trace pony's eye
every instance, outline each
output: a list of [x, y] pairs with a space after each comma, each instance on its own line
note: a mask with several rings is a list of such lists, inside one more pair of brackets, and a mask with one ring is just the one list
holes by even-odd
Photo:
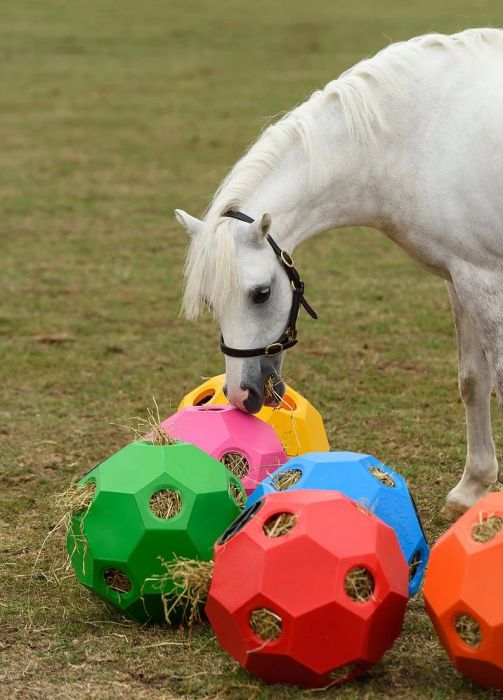
[[253, 290], [251, 295], [253, 303], [258, 304], [264, 303], [269, 299], [271, 290], [270, 287], [258, 287]]

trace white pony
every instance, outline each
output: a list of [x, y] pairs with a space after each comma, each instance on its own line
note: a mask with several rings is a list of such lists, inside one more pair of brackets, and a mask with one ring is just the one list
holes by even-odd
[[[287, 275], [267, 240], [268, 232], [282, 248], [292, 251], [297, 244], [315, 234], [339, 227], [361, 225], [381, 230], [426, 269], [446, 280], [456, 327], [459, 352], [459, 387], [466, 411], [468, 451], [462, 481], [449, 493], [443, 515], [454, 518], [482, 497], [499, 476], [491, 425], [490, 396], [494, 386], [499, 403], [503, 406], [503, 29], [472, 29], [450, 36], [432, 34], [388, 46], [374, 57], [359, 63], [266, 130], [235, 166], [216, 193], [202, 221], [177, 209], [176, 216], [192, 237], [186, 268], [184, 310], [188, 319], [197, 317], [205, 301], [217, 315], [226, 345], [243, 349], [271, 344], [284, 332], [292, 302], [292, 290]], [[226, 390], [230, 401], [243, 410], [255, 412], [271, 397], [263, 388], [268, 377], [279, 377], [284, 352], [277, 356], [226, 357]], [[230, 210], [239, 210], [254, 219], [254, 224], [222, 216]]]

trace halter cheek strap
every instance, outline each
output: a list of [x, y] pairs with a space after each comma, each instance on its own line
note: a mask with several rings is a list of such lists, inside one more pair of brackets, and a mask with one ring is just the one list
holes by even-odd
[[[317, 314], [304, 297], [304, 285], [290, 255], [285, 251], [281, 249], [271, 236], [267, 233], [266, 238], [286, 273], [290, 281], [293, 292], [291, 309], [286, 327], [278, 340], [264, 347], [249, 349], [238, 349], [227, 346], [221, 334], [220, 343], [223, 354], [233, 357], [245, 358], [264, 355], [270, 357], [275, 356], [297, 344], [297, 334], [296, 323], [301, 305], [313, 319], [318, 319]], [[254, 219], [241, 212], [230, 210], [223, 215], [227, 217], [237, 219], [246, 223], [253, 223]]]

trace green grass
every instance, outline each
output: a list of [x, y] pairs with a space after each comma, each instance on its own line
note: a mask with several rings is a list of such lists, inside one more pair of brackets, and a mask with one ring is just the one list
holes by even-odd
[[[264, 123], [264, 117], [291, 107], [345, 68], [389, 42], [433, 30], [451, 32], [469, 26], [501, 24], [501, 4], [495, 0], [402, 3], [396, 0], [348, 2], [285, 0], [235, 3], [169, 0], [64, 2], [17, 0], [0, 7], [1, 90], [0, 95], [0, 249], [2, 292], [0, 299], [1, 380], [0, 385], [0, 678], [4, 697], [267, 698], [319, 697], [368, 698], [490, 698], [453, 671], [418, 600], [412, 601], [404, 633], [396, 645], [366, 677], [340, 690], [312, 694], [285, 687], [267, 687], [240, 670], [218, 647], [206, 626], [189, 637], [181, 632], [138, 628], [89, 597], [67, 573], [55, 571], [63, 556], [61, 540], [49, 543], [36, 563], [37, 552], [54, 522], [50, 507], [54, 494], [127, 441], [129, 435], [117, 425], [134, 415], [145, 415], [154, 394], [165, 416], [203, 378], [223, 371], [217, 329], [208, 319], [195, 328], [178, 319], [185, 238], [171, 214], [177, 206], [199, 215], [224, 174]], [[444, 496], [460, 477], [465, 455], [464, 412], [456, 388], [456, 351], [447, 297], [441, 281], [417, 269], [399, 250], [374, 231], [349, 229], [319, 237], [296, 255], [321, 321], [301, 323], [301, 342], [287, 360], [287, 379], [322, 410], [332, 447], [373, 453], [405, 475], [411, 483], [430, 538], [435, 539], [443, 527], [438, 517]], [[501, 416], [495, 419], [496, 438], [503, 437]]]

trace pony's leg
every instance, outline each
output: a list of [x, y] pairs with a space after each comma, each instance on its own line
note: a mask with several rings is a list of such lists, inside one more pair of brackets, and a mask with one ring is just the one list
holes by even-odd
[[463, 475], [459, 483], [448, 495], [442, 514], [448, 520], [455, 519], [486, 494], [497, 477], [498, 468], [491, 426], [490, 403], [493, 381], [487, 359], [474, 325], [468, 313], [462, 304], [452, 284], [447, 284], [452, 307], [458, 343], [459, 373], [459, 389], [465, 407], [467, 428], [467, 452], [466, 463]]

